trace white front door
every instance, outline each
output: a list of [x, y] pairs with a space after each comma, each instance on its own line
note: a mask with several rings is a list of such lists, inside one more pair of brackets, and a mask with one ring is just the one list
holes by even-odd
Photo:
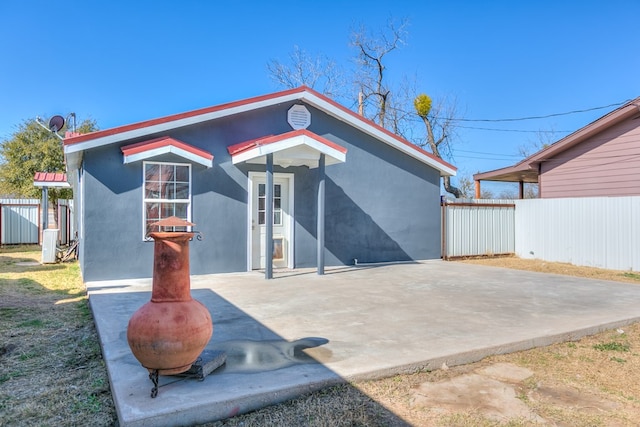
[[[273, 227], [273, 248], [272, 261], [274, 267], [290, 267], [290, 255], [292, 251], [291, 231], [292, 209], [290, 195], [290, 178], [284, 174], [275, 174], [273, 182]], [[250, 178], [252, 185], [251, 222], [251, 269], [262, 269], [266, 267], [266, 256], [265, 252], [266, 232], [266, 178], [264, 174], [253, 174]]]

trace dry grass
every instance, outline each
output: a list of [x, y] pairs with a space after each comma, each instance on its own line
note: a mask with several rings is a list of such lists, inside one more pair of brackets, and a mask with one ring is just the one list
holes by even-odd
[[[474, 394], [470, 389], [460, 396], [460, 407], [454, 410], [416, 405], [416, 391], [424, 383], [442, 383], [474, 372], [497, 363], [509, 363], [532, 370], [533, 376], [513, 384], [519, 400], [550, 425], [569, 426], [636, 426], [640, 419], [640, 323], [617, 331], [609, 331], [577, 341], [512, 354], [491, 357], [477, 363], [429, 372], [422, 372], [379, 380], [341, 385], [224, 421], [209, 423], [208, 427], [233, 426], [486, 426], [526, 426], [539, 424], [522, 417], [496, 419], [485, 415], [474, 402]], [[0, 250], [0, 425], [110, 426], [117, 424], [106, 371], [76, 263], [41, 266], [18, 266], [15, 262], [40, 260], [39, 248]], [[505, 258], [464, 261], [482, 264], [635, 283], [640, 285], [640, 274], [580, 268], [571, 265]]]
[[593, 267], [581, 267], [566, 263], [560, 263], [550, 262], [534, 259], [522, 259], [512, 256], [506, 257], [480, 258], [460, 260], [462, 262], [490, 266], [540, 272], [554, 274], [568, 275], [601, 280], [610, 280], [638, 284], [640, 285], [640, 273], [636, 272], [626, 271], [607, 270]]
[[40, 258], [39, 247], [2, 249], [0, 258], [0, 426], [45, 426], [114, 425], [115, 411], [110, 393], [107, 375], [84, 289], [81, 282], [77, 263], [49, 265], [19, 266], [19, 262], [37, 262]]

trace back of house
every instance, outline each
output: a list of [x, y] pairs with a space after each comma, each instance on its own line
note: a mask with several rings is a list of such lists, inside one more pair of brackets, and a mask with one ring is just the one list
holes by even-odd
[[[323, 261], [328, 265], [350, 265], [354, 263], [421, 260], [440, 258], [440, 176], [455, 175], [454, 167], [308, 88], [300, 88], [69, 138], [64, 143], [69, 179], [74, 191], [80, 246], [79, 255], [84, 281], [151, 277], [153, 245], [148, 235], [156, 221], [173, 215], [192, 222], [204, 238], [190, 243], [191, 274], [241, 272], [264, 268], [269, 260], [275, 268], [298, 268], [318, 266], [318, 250], [324, 251]], [[323, 234], [323, 244], [318, 247], [318, 233]], [[268, 178], [273, 182], [272, 192], [267, 189]], [[264, 244], [270, 234], [273, 245]]]

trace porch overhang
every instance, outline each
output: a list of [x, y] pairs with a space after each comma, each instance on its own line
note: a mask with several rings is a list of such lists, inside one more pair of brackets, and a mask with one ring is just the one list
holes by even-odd
[[526, 164], [524, 165], [519, 165], [482, 173], [478, 173], [473, 175], [474, 180], [479, 181], [515, 182], [534, 183], [538, 183], [538, 170], [531, 165]]
[[473, 176], [475, 184], [475, 198], [481, 198], [481, 181], [508, 182], [517, 182], [519, 186], [519, 199], [524, 199], [524, 183], [539, 183], [539, 172], [536, 164], [523, 161], [513, 166], [487, 172], [474, 174]]
[[164, 154], [171, 153], [183, 158], [191, 162], [200, 164], [208, 168], [212, 167], [214, 157], [211, 153], [170, 137], [162, 137], [121, 147], [123, 155], [123, 163], [126, 164], [149, 159]]
[[296, 166], [306, 166], [311, 169], [318, 167], [321, 154], [325, 156], [325, 165], [331, 165], [345, 162], [347, 149], [307, 130], [303, 129], [278, 135], [265, 137], [236, 144], [228, 147], [228, 151], [232, 158], [232, 163], [237, 164], [245, 162], [252, 164], [267, 164], [267, 155], [273, 154], [273, 164], [283, 167]]
[[67, 175], [63, 173], [36, 172], [34, 176], [34, 180], [33, 185], [36, 187], [59, 188], [70, 188], [70, 185], [67, 180]]

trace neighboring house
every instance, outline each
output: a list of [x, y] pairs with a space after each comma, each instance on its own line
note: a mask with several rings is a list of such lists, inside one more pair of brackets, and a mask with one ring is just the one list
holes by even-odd
[[[238, 272], [260, 269], [270, 270], [272, 265], [265, 263], [265, 253], [272, 252], [273, 266], [288, 268], [317, 267], [320, 273], [325, 265], [353, 265], [356, 258], [359, 263], [432, 259], [440, 257], [440, 176], [455, 175], [456, 168], [311, 89], [299, 88], [101, 131], [65, 138], [64, 145], [68, 176], [74, 192], [78, 229], [80, 264], [85, 281], [152, 276], [153, 245], [147, 236], [153, 222], [173, 215], [191, 221], [204, 238], [190, 243], [191, 274]], [[266, 191], [269, 180], [274, 191]]]
[[473, 175], [476, 185], [476, 198], [480, 197], [480, 181], [493, 181], [520, 182], [520, 199], [523, 196], [523, 183], [539, 183], [539, 197], [545, 198], [640, 195], [640, 98], [636, 98], [566, 137], [510, 167]]

